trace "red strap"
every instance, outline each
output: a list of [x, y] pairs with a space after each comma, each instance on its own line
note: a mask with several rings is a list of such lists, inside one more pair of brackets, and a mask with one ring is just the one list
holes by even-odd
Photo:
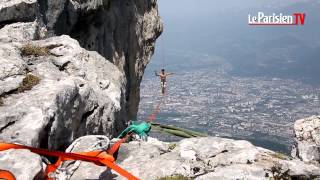
[[114, 163], [111, 163], [110, 161], [107, 161], [103, 162], [103, 164], [109, 167], [117, 172], [121, 175], [125, 177], [129, 180], [139, 180], [139, 179], [123, 169]]
[[119, 147], [120, 149], [121, 144], [125, 142], [129, 137], [133, 135], [134, 134], [130, 133], [128, 134], [123, 138], [118, 141], [114, 144], [113, 144], [111, 148], [107, 150], [107, 153], [113, 156], [116, 151], [118, 151]]
[[150, 121], [154, 121], [155, 120], [157, 115], [159, 114], [161, 105], [163, 101], [162, 99], [158, 104], [156, 108], [155, 108], [153, 112], [150, 116], [149, 115], [147, 119], [150, 123]]
[[16, 179], [12, 173], [8, 171], [4, 170], [0, 170], [0, 179], [11, 180], [16, 180]]
[[112, 155], [108, 154], [104, 151], [81, 152], [79, 153], [68, 153], [56, 151], [51, 151], [43, 149], [30, 147], [21, 145], [5, 143], [0, 143], [0, 151], [4, 150], [13, 149], [27, 149], [34, 153], [41, 155], [59, 157], [59, 160], [53, 165], [49, 165], [46, 170], [46, 173], [49, 173], [55, 171], [57, 167], [61, 164], [62, 161], [71, 160], [78, 160], [90, 162], [94, 163], [97, 165], [102, 166], [104, 165], [114, 170], [123, 176], [130, 180], [135, 180], [139, 179], [137, 178], [131, 174], [120, 167], [114, 164], [115, 159]]

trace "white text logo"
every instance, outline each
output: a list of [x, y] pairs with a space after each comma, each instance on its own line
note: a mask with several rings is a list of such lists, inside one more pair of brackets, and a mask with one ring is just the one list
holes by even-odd
[[270, 15], [266, 15], [262, 12], [258, 12], [258, 14], [254, 16], [253, 17], [250, 13], [248, 16], [248, 24], [251, 25], [304, 25], [305, 17], [306, 16], [305, 13], [295, 13], [292, 15], [284, 15], [283, 13], [279, 13], [279, 14], [274, 13]]

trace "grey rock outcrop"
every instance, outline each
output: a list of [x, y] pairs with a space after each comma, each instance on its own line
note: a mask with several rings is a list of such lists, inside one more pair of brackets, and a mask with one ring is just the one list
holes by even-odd
[[16, 22], [30, 22], [35, 20], [37, 15], [38, 9], [38, 5], [37, 0], [0, 0], [0, 28], [2, 24], [3, 25]]
[[0, 168], [1, 170], [5, 170], [10, 172], [14, 175], [17, 180], [20, 180], [43, 179], [44, 176], [42, 162], [41, 157], [37, 155], [32, 153], [28, 150], [14, 150], [10, 149], [5, 151], [0, 151]]
[[299, 160], [293, 160], [286, 156], [269, 150], [254, 146], [250, 143], [246, 141], [239, 141], [228, 139], [212, 137], [206, 138], [197, 138], [185, 139], [177, 143], [165, 143], [149, 137], [148, 142], [131, 142], [122, 146], [119, 153], [118, 163], [127, 170], [142, 179], [155, 179], [175, 175], [182, 175], [197, 179], [260, 179], [281, 177], [283, 178], [309, 178], [320, 177], [320, 168], [316, 166], [305, 163]]
[[115, 0], [87, 0], [81, 1], [69, 0], [47, 0], [40, 3], [40, 8], [44, 16], [43, 20], [47, 27], [50, 35], [68, 34], [73, 38], [78, 40], [81, 46], [89, 50], [93, 50], [98, 52], [109, 60], [114, 64], [125, 74], [127, 82], [126, 85], [126, 98], [128, 103], [126, 106], [128, 112], [129, 118], [135, 117], [137, 113], [140, 93], [140, 84], [145, 68], [154, 52], [155, 41], [162, 31], [162, 23], [158, 13], [156, 0], [121, 1]]
[[[157, 4], [155, 0], [130, 1], [102, 0], [85, 1], [61, 0], [16, 0], [12, 1], [2, 0], [0, 4], [0, 38], [0, 97], [1, 102], [0, 111], [0, 139], [5, 141], [16, 142], [32, 146], [56, 149], [62, 149], [66, 147], [76, 138], [88, 134], [104, 134], [110, 136], [115, 135], [125, 127], [127, 121], [136, 115], [139, 101], [139, 87], [144, 70], [154, 50], [155, 41], [162, 31], [162, 24], [157, 9]], [[41, 79], [40, 83], [29, 91], [21, 93], [16, 92], [27, 74], [33, 74]], [[21, 57], [20, 48], [29, 44], [46, 54], [29, 57]], [[80, 43], [67, 36], [55, 37], [63, 34], [68, 34], [80, 42]], [[48, 39], [38, 40], [46, 37], [52, 37]], [[94, 50], [100, 53], [92, 52], [86, 50]]]
[[21, 59], [12, 56], [8, 57], [2, 55], [7, 54], [11, 54], [19, 55], [14, 49], [13, 47], [8, 45], [0, 44], [0, 70], [1, 68], [0, 77], [0, 95], [3, 94], [7, 93], [19, 87], [27, 71], [27, 66], [25, 62]]
[[314, 163], [320, 165], [320, 117], [318, 116], [311, 116], [313, 117], [303, 119], [296, 121], [294, 126], [295, 134], [296, 145], [295, 145], [293, 154], [302, 160], [306, 162], [309, 162]]
[[38, 38], [38, 33], [39, 35], [38, 28], [39, 28], [37, 23], [35, 22], [30, 22], [28, 23], [15, 23], [4, 26], [1, 30], [0, 28], [0, 42], [4, 43], [15, 42], [21, 42], [34, 40]]
[[[4, 100], [4, 105], [0, 107], [0, 139], [9, 142], [16, 142], [37, 147], [42, 147], [54, 149], [65, 149], [75, 138], [88, 134], [103, 134], [112, 136], [118, 131], [125, 127], [126, 122], [124, 117], [126, 113], [125, 108], [121, 108], [125, 105], [125, 77], [118, 68], [106, 60], [96, 52], [89, 52], [79, 46], [78, 42], [67, 36], [61, 36], [39, 41], [17, 43], [0, 43], [0, 47], [5, 46], [0, 51], [2, 68], [6, 71], [1, 71], [1, 90], [7, 94]], [[40, 83], [31, 90], [21, 93], [7, 93], [14, 90], [19, 86], [19, 82], [26, 76], [26, 72], [32, 73], [41, 79]], [[36, 56], [21, 57], [19, 48], [33, 44], [43, 48], [48, 48], [48, 56]]]
[[30, 41], [35, 39], [38, 33], [37, 28], [38, 30], [38, 25], [35, 21], [30, 23], [16, 23], [8, 25], [0, 29], [0, 70], [0, 95], [8, 93], [18, 88], [20, 85], [27, 72], [27, 65], [25, 61], [20, 57], [20, 52], [10, 43], [15, 42], [23, 42]]
[[[140, 84], [144, 70], [154, 52], [155, 41], [162, 31], [162, 23], [158, 13], [156, 0], [123, 1], [111, 0], [85, 0], [83, 1], [69, 0], [3, 0], [0, 3], [0, 27], [16, 22], [31, 22], [35, 20], [40, 25], [37, 30], [38, 32], [34, 38], [40, 38], [66, 34], [79, 41], [81, 46], [89, 50], [97, 51], [109, 61], [116, 65], [125, 76], [125, 96], [126, 104], [122, 107], [126, 109], [126, 120], [135, 117], [137, 112], [139, 100]], [[7, 27], [7, 30], [13, 30], [6, 33], [10, 37], [0, 36], [0, 41], [24, 41], [30, 38], [24, 36], [30, 36], [28, 27], [24, 25], [14, 24], [15, 27]], [[47, 32], [43, 35], [40, 31]]]
[[[246, 141], [212, 137], [198, 138], [185, 139], [179, 142], [173, 143], [168, 143], [159, 141], [153, 138], [148, 138], [148, 142], [138, 141], [134, 141], [122, 144], [118, 154], [117, 164], [140, 179], [152, 180], [175, 175], [182, 175], [186, 177], [202, 180], [213, 179], [264, 179], [268, 178], [273, 179], [290, 179], [294, 178], [303, 179], [320, 178], [320, 167], [295, 159], [289, 157], [269, 150], [254, 146], [250, 143]], [[64, 168], [64, 172], [73, 171], [72, 179], [125, 179], [115, 172], [90, 163], [81, 162], [81, 165], [75, 163], [68, 167]], [[75, 148], [71, 151], [80, 151], [90, 149], [95, 145], [102, 140], [108, 141], [107, 138], [90, 136], [92, 137], [80, 138], [77, 142], [69, 148]], [[106, 144], [100, 149], [106, 149]], [[78, 144], [81, 148], [77, 149]]]

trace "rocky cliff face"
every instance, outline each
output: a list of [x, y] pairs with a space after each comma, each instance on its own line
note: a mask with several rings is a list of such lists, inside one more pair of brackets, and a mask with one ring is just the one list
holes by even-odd
[[[1, 131], [0, 138], [5, 141], [22, 143], [38, 147], [48, 147], [54, 149], [63, 149], [71, 143], [75, 138], [88, 134], [106, 134], [111, 135], [125, 127], [125, 119], [122, 115], [127, 111], [121, 108], [125, 103], [124, 94], [125, 77], [116, 67], [106, 60], [96, 52], [89, 52], [79, 46], [78, 42], [67, 36], [61, 36], [38, 41], [27, 42], [27, 44], [18, 42], [14, 44], [10, 43], [1, 44], [2, 69], [5, 70], [0, 73], [3, 80], [3, 85], [0, 90], [6, 94], [3, 98], [3, 104], [0, 108], [1, 113], [0, 118]], [[24, 79], [31, 76], [38, 77], [40, 82], [30, 90], [19, 92]], [[20, 56], [21, 48], [29, 48], [29, 50], [42, 51], [48, 50], [47, 55], [39, 56]]]
[[[179, 175], [187, 178], [200, 180], [217, 179], [250, 179], [254, 180], [261, 179], [320, 179], [320, 167], [265, 149], [257, 147], [246, 141], [235, 140], [213, 137], [197, 138], [185, 139], [179, 142], [171, 143], [162, 142], [150, 137], [147, 142], [133, 141], [122, 145], [118, 155], [117, 164], [136, 176], [143, 180], [155, 180], [161, 178]], [[70, 161], [64, 162], [52, 176], [62, 180], [69, 179], [73, 180], [84, 179], [124, 179], [115, 172], [100, 166], [90, 163], [78, 161]], [[86, 136], [78, 139], [67, 149], [67, 152], [73, 152], [99, 150], [104, 150], [108, 149], [110, 141], [106, 136]], [[39, 167], [43, 166], [40, 161], [35, 161], [30, 168], [32, 173], [28, 173], [28, 177], [40, 176]], [[18, 173], [19, 168], [13, 169], [11, 167], [13, 173]], [[21, 164], [26, 163], [22, 157], [17, 156], [21, 159]], [[37, 156], [31, 158], [37, 159]]]
[[293, 148], [292, 155], [295, 157], [297, 157], [306, 162], [315, 164], [320, 165], [320, 117], [318, 116], [314, 116], [312, 117], [303, 119], [296, 121], [295, 126], [294, 124], [295, 134], [295, 142], [296, 140], [295, 147]]
[[72, 0], [45, 0], [40, 2], [40, 7], [43, 17], [43, 21], [47, 26], [50, 35], [54, 34], [59, 35], [64, 34], [68, 34], [73, 38], [78, 40], [81, 46], [89, 50], [93, 50], [98, 52], [114, 64], [125, 74], [127, 82], [126, 87], [126, 99], [129, 118], [133, 118], [136, 116], [139, 100], [140, 90], [139, 88], [143, 73], [154, 51], [155, 41], [162, 31], [162, 24], [157, 9], [157, 4], [156, 0], [139, 0], [133, 1], [127, 0], [123, 1], [111, 0], [86, 0], [82, 1]]
[[157, 179], [163, 177], [169, 177], [175, 175], [182, 175], [186, 177], [202, 180], [215, 179], [264, 179], [268, 178], [275, 179], [308, 179], [317, 177], [320, 178], [320, 168], [314, 165], [310, 165], [299, 160], [293, 159], [285, 155], [274, 152], [269, 150], [254, 146], [250, 143], [246, 141], [240, 141], [228, 139], [211, 137], [205, 138], [197, 138], [185, 139], [176, 143], [166, 143], [150, 138], [148, 142], [132, 142], [123, 146], [119, 153], [119, 164], [142, 179]]
[[[112, 0], [86, 0], [82, 1], [72, 0], [0, 0], [0, 113], [0, 140], [23, 143], [23, 144], [54, 149], [64, 149], [76, 138], [88, 134], [98, 134], [115, 135], [126, 126], [127, 120], [136, 116], [139, 99], [139, 87], [144, 70], [154, 51], [155, 41], [162, 31], [162, 24], [159, 17], [155, 0], [122, 1]], [[40, 81], [31, 86], [27, 84], [33, 81]]]

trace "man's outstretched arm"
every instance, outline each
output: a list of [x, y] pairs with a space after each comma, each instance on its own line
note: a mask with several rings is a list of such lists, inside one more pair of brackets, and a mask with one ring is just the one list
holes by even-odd
[[158, 71], [153, 71], [155, 72], [155, 76], [161, 76], [156, 72]]
[[176, 73], [167, 73], [167, 75], [174, 75]]

